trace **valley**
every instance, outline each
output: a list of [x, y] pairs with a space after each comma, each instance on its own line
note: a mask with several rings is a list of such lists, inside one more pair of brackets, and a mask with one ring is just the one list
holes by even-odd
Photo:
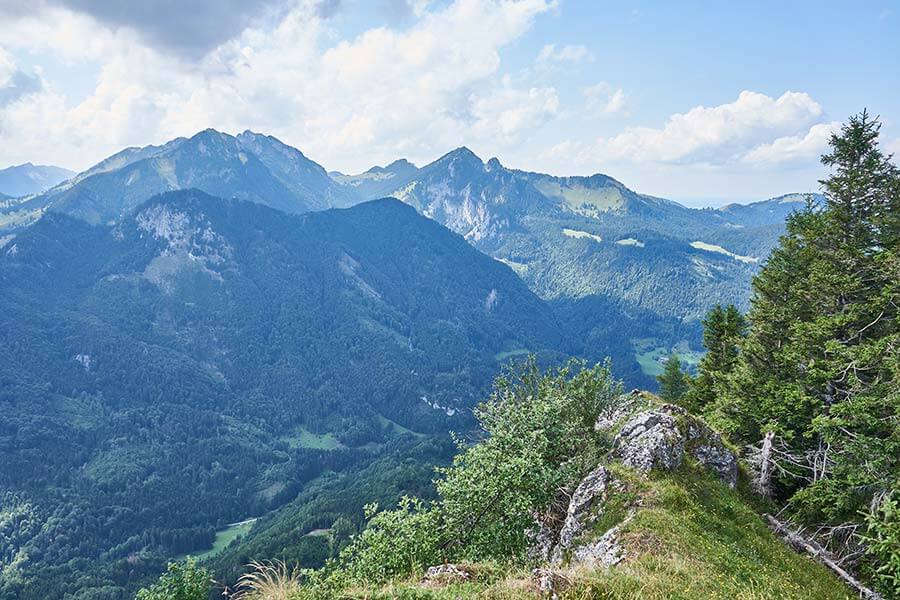
[[[609, 177], [563, 178], [512, 170], [461, 148], [420, 169], [405, 160], [355, 176], [330, 173], [274, 138], [248, 132], [235, 137], [209, 130], [159, 146], [128, 149], [51, 189], [3, 204], [5, 242], [0, 254], [2, 385], [4, 457], [14, 468], [3, 476], [4, 512], [51, 524], [6, 542], [2, 551], [17, 565], [3, 592], [28, 599], [38, 578], [53, 588], [75, 577], [87, 578], [82, 590], [119, 596], [173, 558], [196, 555], [230, 578], [247, 555], [280, 555], [319, 567], [330, 553], [328, 536], [307, 536], [287, 544], [299, 532], [319, 531], [343, 516], [357, 518], [364, 504], [410, 492], [429, 494], [432, 465], [447, 464], [453, 449], [448, 432], [472, 431], [474, 405], [485, 397], [502, 366], [532, 356], [548, 367], [575, 355], [595, 362], [611, 357], [614, 372], [631, 387], [652, 387], [673, 350], [693, 372], [701, 356], [699, 317], [714, 303], [747, 304], [750, 276], [782, 230], [784, 219], [766, 206], [787, 210], [800, 200], [771, 201], [738, 210], [700, 211], [636, 193]], [[91, 557], [93, 568], [78, 567], [77, 557]], [[81, 541], [75, 546], [63, 531], [77, 531]]]

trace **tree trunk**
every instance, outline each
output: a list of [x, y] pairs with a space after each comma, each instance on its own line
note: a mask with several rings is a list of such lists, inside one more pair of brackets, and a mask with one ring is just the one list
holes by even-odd
[[770, 527], [777, 533], [790, 545], [796, 549], [807, 553], [830, 569], [863, 598], [870, 600], [883, 600], [882, 596], [876, 592], [866, 587], [836, 563], [831, 557], [830, 553], [815, 541], [805, 539], [797, 532], [792, 530], [785, 524], [766, 513], [765, 517]]
[[754, 490], [760, 495], [771, 500], [772, 492], [771, 487], [772, 465], [772, 449], [775, 433], [771, 431], [765, 434], [762, 444], [760, 455], [759, 473], [753, 483]]

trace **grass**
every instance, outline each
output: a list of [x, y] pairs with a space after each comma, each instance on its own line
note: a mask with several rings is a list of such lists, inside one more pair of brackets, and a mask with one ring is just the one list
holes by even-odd
[[494, 355], [495, 361], [502, 362], [509, 358], [516, 356], [520, 356], [529, 354], [529, 350], [526, 348], [520, 348], [507, 351], [499, 352]]
[[[673, 348], [660, 346], [658, 341], [654, 338], [639, 338], [632, 341], [635, 357], [640, 366], [643, 373], [649, 376], [656, 377], [664, 372], [664, 359], [672, 353]], [[675, 346], [674, 350], [678, 355], [684, 368], [685, 364], [691, 370], [695, 369], [704, 353], [691, 350], [686, 342], [682, 341]]]
[[379, 414], [378, 413], [377, 417], [382, 426], [386, 426], [393, 425], [395, 432], [412, 435], [421, 438], [429, 437], [428, 434], [420, 433], [407, 428], [392, 420]]
[[[760, 600], [776, 598], [819, 600], [850, 600], [854, 595], [824, 567], [790, 549], [769, 530], [747, 500], [749, 492], [731, 490], [696, 465], [687, 465], [674, 474], [663, 474], [646, 481], [624, 470], [613, 467], [640, 500], [640, 507], [633, 519], [623, 524], [620, 540], [626, 549], [626, 559], [611, 570], [576, 568], [559, 571], [570, 583], [558, 593], [560, 600], [617, 599], [677, 600], [710, 599], [733, 600]], [[438, 587], [422, 583], [420, 576], [378, 587], [343, 590], [338, 597], [350, 599], [443, 600], [470, 599], [525, 600], [537, 597], [528, 569], [476, 564], [472, 581]], [[310, 598], [299, 591], [290, 598]]]
[[191, 555], [200, 560], [211, 558], [229, 546], [231, 542], [249, 532], [256, 520], [257, 519], [253, 518], [240, 522], [231, 524], [224, 528], [216, 532], [215, 539], [211, 549], [195, 555]]
[[342, 447], [340, 443], [331, 433], [317, 434], [311, 432], [303, 427], [299, 427], [296, 433], [292, 435], [281, 438], [293, 448], [304, 448], [322, 450], [333, 450]]

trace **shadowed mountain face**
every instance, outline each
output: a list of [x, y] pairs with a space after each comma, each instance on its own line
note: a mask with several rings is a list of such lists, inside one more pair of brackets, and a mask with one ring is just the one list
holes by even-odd
[[44, 528], [18, 528], [16, 539], [0, 539], [0, 555], [33, 557], [17, 566], [9, 581], [15, 597], [24, 590], [59, 590], [46, 569], [53, 565], [61, 582], [72, 581], [75, 558], [98, 559], [99, 582], [118, 585], [159, 569], [174, 555], [208, 547], [216, 526], [263, 513], [293, 498], [307, 481], [327, 470], [357, 469], [429, 433], [468, 428], [473, 403], [483, 398], [503, 359], [528, 350], [554, 363], [563, 357], [561, 330], [554, 314], [510, 269], [475, 250], [460, 237], [395, 200], [378, 200], [351, 208], [295, 216], [252, 203], [215, 198], [197, 191], [178, 191], [154, 198], [114, 226], [94, 226], [66, 215], [51, 212], [0, 250], [0, 504], [2, 510], [24, 510]]
[[60, 167], [26, 163], [21, 165], [13, 166], [0, 170], [0, 200], [4, 197], [20, 197], [42, 192], [72, 177], [76, 173]]

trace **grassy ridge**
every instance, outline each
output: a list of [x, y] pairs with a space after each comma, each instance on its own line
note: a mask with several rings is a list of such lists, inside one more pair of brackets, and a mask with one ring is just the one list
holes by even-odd
[[[619, 475], [628, 478], [629, 488], [637, 491], [642, 506], [633, 518], [622, 526], [621, 540], [626, 549], [626, 560], [610, 570], [577, 568], [560, 572], [570, 583], [558, 593], [561, 599], [583, 600], [608, 598], [625, 599], [679, 599], [766, 600], [776, 598], [823, 600], [852, 599], [854, 595], [825, 568], [806, 557], [795, 553], [770, 532], [750, 502], [749, 493], [729, 489], [707, 473], [693, 466], [686, 466], [673, 474], [662, 474], [644, 482], [620, 470]], [[458, 598], [513, 600], [535, 598], [535, 590], [528, 570], [494, 564], [470, 564], [474, 581], [437, 587], [421, 582], [420, 576], [376, 588], [345, 590], [341, 598], [351, 599], [454, 600]], [[298, 591], [296, 598], [306, 598]]]

